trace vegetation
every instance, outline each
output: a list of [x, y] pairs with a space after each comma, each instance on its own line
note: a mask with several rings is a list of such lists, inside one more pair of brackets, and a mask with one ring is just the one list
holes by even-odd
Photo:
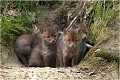
[[[34, 11], [33, 13], [33, 11], [35, 7], [36, 6], [33, 6], [38, 4], [38, 2], [32, 2], [34, 1], [29, 2], [25, 1], [4, 1], [0, 2], [2, 12], [1, 17], [1, 24], [0, 28], [1, 34], [1, 43], [7, 45], [12, 45], [15, 40], [17, 36], [21, 35], [21, 34], [30, 32], [32, 28], [31, 24], [35, 22], [35, 15], [36, 15]], [[37, 12], [37, 14], [41, 14], [43, 12]]]
[[[40, 22], [40, 20], [43, 16], [44, 12], [44, 8], [47, 6], [53, 9], [56, 7], [55, 4], [64, 3], [64, 2], [56, 1], [51, 2], [39, 1], [1, 1], [0, 3], [2, 12], [1, 17], [1, 24], [0, 28], [1, 34], [1, 43], [3, 43], [9, 45], [13, 44], [14, 40], [15, 42], [16, 37], [24, 33], [28, 33], [30, 32], [32, 28], [31, 24]], [[109, 24], [117, 14], [119, 10], [119, 3], [116, 1], [109, 1], [103, 0], [105, 1], [92, 1], [87, 4], [86, 10], [85, 10], [81, 13], [82, 15], [82, 21], [80, 22], [84, 22], [88, 27], [89, 25], [90, 31], [90, 36], [89, 38], [91, 42], [95, 44], [97, 43], [106, 37], [107, 37], [108, 33], [107, 28]], [[66, 15], [67, 14], [66, 12], [62, 15]], [[66, 5], [62, 5], [65, 6], [70, 5], [68, 4]], [[64, 9], [59, 9], [62, 10], [66, 10]], [[66, 4], [67, 3], [69, 2], [65, 2]], [[78, 18], [81, 19], [81, 17]], [[62, 7], [65, 8], [67, 7]], [[53, 4], [54, 6], [52, 6]], [[74, 6], [73, 4], [72, 6]], [[62, 12], [61, 10], [60, 12]], [[72, 1], [71, 2], [72, 4]]]
[[115, 2], [109, 2], [105, 1], [107, 2], [99, 2], [93, 3], [95, 4], [91, 6], [93, 11], [93, 22], [94, 22], [91, 26], [90, 28], [91, 32], [92, 40], [94, 43], [98, 43], [99, 42], [108, 36], [107, 27], [109, 27], [108, 24], [112, 22], [110, 21], [113, 21], [113, 17], [117, 15], [118, 15], [119, 5], [120, 4], [115, 4]]

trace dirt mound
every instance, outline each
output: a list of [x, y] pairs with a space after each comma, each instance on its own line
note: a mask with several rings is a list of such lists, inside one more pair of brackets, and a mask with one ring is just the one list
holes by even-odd
[[[106, 80], [117, 80], [117, 70], [114, 70], [116, 69], [110, 66], [107, 66], [102, 69], [104, 69], [103, 71], [99, 70], [92, 70], [87, 66], [84, 65], [84, 67], [83, 65], [80, 69], [80, 67], [66, 68], [52, 68], [48, 67], [40, 68], [29, 68], [25, 67], [27, 68], [10, 67], [7, 66], [2, 68], [1, 68], [0, 72], [1, 71], [0, 79], [3, 80], [103, 80], [101, 79]], [[109, 73], [107, 72], [108, 70], [109, 72]]]

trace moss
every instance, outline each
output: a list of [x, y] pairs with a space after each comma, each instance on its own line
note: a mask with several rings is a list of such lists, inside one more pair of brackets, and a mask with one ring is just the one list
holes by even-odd
[[97, 53], [97, 55], [95, 56], [101, 57], [105, 59], [109, 62], [115, 61], [118, 62], [118, 54], [116, 53], [111, 53], [107, 50], [105, 49], [101, 49], [101, 51]]
[[[104, 66], [106, 64], [114, 65], [118, 66], [118, 57], [114, 55], [116, 53], [109, 53], [108, 50], [104, 49], [102, 49], [98, 52], [95, 53], [95, 51], [99, 48], [92, 48], [88, 53], [86, 57], [82, 60], [80, 64], [86, 64], [89, 66], [94, 67]], [[88, 63], [86, 63], [86, 62], [87, 62]]]
[[[84, 58], [86, 59], [90, 57], [100, 57], [108, 61], [109, 62], [114, 62], [112, 61], [118, 62], [119, 58], [118, 59], [118, 54], [116, 53], [112, 53], [107, 50], [102, 48], [92, 48], [92, 50], [91, 48], [89, 52], [88, 52], [86, 57]], [[97, 50], [99, 49], [99, 51]]]

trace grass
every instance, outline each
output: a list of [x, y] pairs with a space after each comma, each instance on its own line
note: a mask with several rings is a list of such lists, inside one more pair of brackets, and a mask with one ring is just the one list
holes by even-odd
[[107, 27], [110, 27], [108, 25], [112, 20], [113, 22], [113, 17], [116, 16], [117, 12], [118, 14], [119, 8], [119, 4], [113, 1], [103, 1], [105, 2], [102, 1], [98, 2], [100, 1], [97, 2], [92, 5], [92, 9], [94, 13], [93, 14], [93, 22], [95, 22], [91, 24], [90, 28], [91, 36], [92, 40], [95, 44], [99, 42], [108, 36], [109, 32], [108, 33]]
[[[58, 3], [53, 1], [53, 3], [52, 2], [32, 1], [1, 1], [0, 3], [2, 11], [1, 18], [1, 26], [0, 24], [1, 38], [2, 38], [1, 43], [5, 44], [10, 45], [15, 41], [16, 37], [24, 33], [26, 33], [30, 32], [32, 28], [31, 25], [33, 23], [39, 23], [41, 19], [44, 15], [44, 6], [49, 5], [49, 6], [53, 4], [54, 3], [56, 4]], [[86, 25], [89, 26], [90, 32], [90, 37], [89, 37], [93, 44], [94, 42], [95, 44], [104, 39], [109, 33], [107, 29], [108, 25], [113, 21], [114, 15], [115, 17], [119, 10], [119, 3], [116, 1], [109, 1], [105, 0], [103, 1], [94, 1], [90, 3], [85, 7], [87, 8], [84, 12], [80, 13], [84, 15], [81, 17], [83, 21], [81, 22], [85, 22]], [[16, 10], [17, 14], [15, 17], [8, 14], [8, 12], [11, 10]], [[65, 13], [62, 15], [61, 15], [62, 17]], [[64, 9], [64, 6], [63, 8], [60, 9]], [[67, 11], [66, 14], [67, 16]]]
[[[1, 17], [0, 25], [0, 29], [1, 35], [0, 33], [1, 38], [1, 42], [0, 43], [4, 45], [13, 45], [14, 42], [16, 38], [20, 35], [24, 33], [28, 33], [31, 32], [32, 28], [32, 24], [36, 22], [35, 21], [36, 14], [38, 15], [42, 15], [43, 13], [42, 6], [40, 6], [37, 13], [35, 12], [37, 7], [35, 6], [38, 5], [38, 1], [1, 1], [0, 3], [2, 10], [2, 14], [0, 15]], [[10, 14], [10, 11], [14, 11], [12, 12]]]

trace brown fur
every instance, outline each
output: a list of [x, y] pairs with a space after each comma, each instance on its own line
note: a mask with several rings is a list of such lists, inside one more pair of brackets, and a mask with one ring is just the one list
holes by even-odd
[[81, 39], [79, 33], [79, 31], [74, 30], [70, 30], [72, 31], [64, 32], [64, 36], [63, 37], [58, 43], [57, 50], [58, 51], [57, 56], [59, 60], [57, 60], [58, 62], [57, 61], [57, 66], [64, 67], [69, 67], [74, 66], [76, 62], [76, 58], [78, 54], [79, 50], [79, 47]]
[[33, 49], [31, 53], [31, 57], [29, 61], [29, 66], [35, 67], [35, 66], [39, 67], [37, 66], [41, 67], [44, 66], [55, 67], [56, 61], [56, 31], [53, 29], [49, 27], [48, 27], [46, 28], [45, 28], [40, 36], [41, 38], [40, 44]]
[[[86, 26], [83, 26], [85, 25], [81, 23], [79, 24], [75, 27], [75, 29], [70, 30], [72, 31], [64, 32], [64, 34], [63, 38], [59, 41], [57, 45], [58, 45], [57, 48], [57, 56], [56, 61], [57, 59], [57, 64], [55, 65], [59, 66], [64, 67], [62, 66], [66, 67], [64, 66], [70, 66], [68, 67], [73, 66], [79, 64], [82, 59], [83, 59], [86, 54], [85, 52], [86, 50], [86, 45], [85, 45], [88, 35], [88, 30]], [[78, 43], [75, 42], [78, 41]]]
[[74, 27], [79, 30], [79, 28], [81, 32], [80, 33], [83, 39], [87, 38], [89, 33], [88, 29], [84, 24], [80, 23], [76, 25], [78, 26]]
[[14, 50], [19, 60], [26, 66], [28, 66], [28, 61], [32, 47], [32, 45], [34, 41], [37, 37], [38, 33], [39, 35], [40, 30], [36, 27], [35, 29], [34, 27], [34, 30], [32, 34], [24, 34], [20, 36], [16, 39], [16, 41], [14, 45]]
[[45, 48], [45, 47], [39, 44], [39, 45], [36, 46], [31, 52], [31, 58], [29, 60], [29, 66], [32, 67], [43, 67], [48, 66], [48, 59], [46, 53], [44, 52]]
[[79, 48], [80, 46], [78, 57], [77, 55], [76, 65], [80, 63], [81, 60], [85, 57], [86, 53], [85, 50], [86, 52], [86, 44], [85, 46], [86, 42], [86, 41], [88, 37], [89, 32], [88, 29], [84, 24], [81, 23], [76, 26], [78, 30], [79, 29], [80, 29], [81, 41], [80, 45]]

